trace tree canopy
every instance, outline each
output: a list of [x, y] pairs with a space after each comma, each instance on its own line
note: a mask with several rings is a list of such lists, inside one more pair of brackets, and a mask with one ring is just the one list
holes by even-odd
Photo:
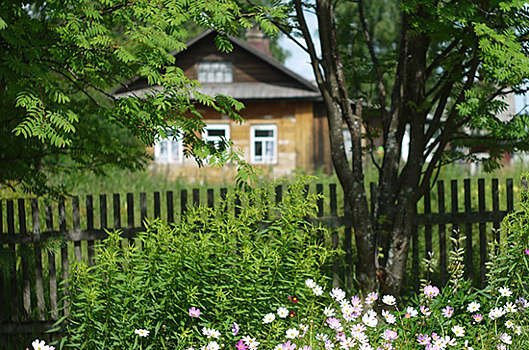
[[[490, 156], [484, 160], [487, 169], [494, 169], [506, 153], [529, 150], [529, 118], [526, 114], [512, 115], [505, 121], [498, 116], [508, 106], [500, 99], [511, 93], [526, 93], [529, 76], [528, 40], [529, 11], [525, 3], [517, 0], [497, 1], [406, 0], [348, 1], [317, 0], [313, 1], [291, 0], [288, 20], [278, 24], [286, 34], [309, 54], [315, 77], [325, 103], [329, 127], [333, 164], [351, 208], [358, 254], [357, 278], [364, 291], [380, 288], [386, 292], [398, 293], [402, 282], [410, 239], [415, 205], [429, 188], [443, 165], [458, 159], [476, 160], [475, 154], [486, 150]], [[370, 212], [364, 181], [365, 158], [371, 156], [379, 171], [377, 193], [373, 196], [374, 210]], [[377, 160], [363, 140], [381, 139], [383, 157]], [[307, 12], [314, 12], [318, 20], [318, 34], [310, 32], [305, 16]], [[347, 159], [343, 133], [344, 127], [351, 134], [353, 158]], [[376, 117], [368, 120], [362, 112], [365, 105], [376, 112]], [[403, 138], [409, 134], [409, 149], [402, 149]], [[315, 35], [321, 44], [321, 56], [316, 49]], [[407, 152], [404, 163], [402, 159], [403, 152]]]
[[[0, 146], [0, 185], [19, 183], [27, 190], [37, 194], [55, 192], [59, 189], [47, 186], [46, 173], [80, 167], [101, 171], [107, 163], [130, 169], [141, 167], [147, 159], [141, 144], [130, 136], [149, 146], [170, 127], [181, 130], [188, 155], [194, 155], [202, 147], [196, 134], [204, 126], [195, 108], [196, 103], [211, 107], [235, 118], [242, 104], [226, 96], [208, 96], [201, 94], [195, 89], [198, 83], [185, 77], [182, 71], [174, 65], [174, 57], [171, 52], [184, 49], [189, 33], [198, 27], [217, 31], [216, 44], [220, 50], [228, 51], [232, 48], [227, 36], [256, 23], [271, 36], [277, 31], [269, 19], [282, 17], [281, 9], [261, 6], [243, 7], [233, 1], [225, 0], [202, 1], [174, 0], [153, 1], [149, 0], [54, 0], [38, 1], [5, 0], [0, 3], [0, 95], [0, 131], [3, 141]], [[149, 83], [163, 86], [163, 91], [140, 98], [133, 96], [117, 99], [111, 93], [112, 89], [133, 76], [146, 77]], [[182, 118], [186, 114], [195, 114], [198, 118]]]

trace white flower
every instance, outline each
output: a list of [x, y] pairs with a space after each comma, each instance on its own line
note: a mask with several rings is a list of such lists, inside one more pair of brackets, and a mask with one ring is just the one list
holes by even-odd
[[273, 322], [275, 319], [275, 315], [273, 313], [269, 313], [265, 315], [262, 322], [265, 324], [267, 324]]
[[141, 337], [147, 337], [149, 335], [150, 331], [143, 329], [137, 329], [133, 332], [136, 334]]
[[322, 341], [326, 341], [328, 339], [328, 335], [324, 333], [317, 333], [319, 334], [315, 334], [317, 335], [315, 336], [317, 340]]
[[465, 334], [465, 329], [463, 327], [459, 326], [455, 325], [457, 326], [452, 327], [452, 331], [455, 335], [457, 337], [463, 337]]
[[390, 295], [384, 295], [382, 299], [382, 302], [387, 305], [391, 306], [396, 304], [396, 298], [394, 296]]
[[317, 286], [313, 288], [313, 291], [314, 295], [319, 296], [323, 295], [323, 291], [322, 287], [318, 286]]
[[212, 329], [204, 327], [202, 330], [202, 333], [209, 338], [214, 338], [218, 339], [220, 336], [221, 335], [220, 332], [214, 329]]
[[465, 342], [464, 349], [467, 350], [474, 350], [474, 348], [468, 345], [469, 341], [467, 340], [465, 340]]
[[216, 341], [211, 341], [205, 348], [205, 350], [219, 350], [220, 347]]
[[513, 294], [508, 287], [502, 287], [498, 289], [498, 290], [501, 296], [508, 297], [512, 295]]
[[288, 317], [289, 313], [289, 311], [288, 309], [284, 307], [281, 307], [277, 309], [277, 313], [280, 318], [284, 318]]
[[475, 312], [479, 311], [481, 304], [477, 302], [471, 302], [467, 307], [467, 311], [472, 313]]
[[340, 348], [345, 349], [353, 348], [356, 342], [355, 340], [349, 337], [343, 337], [340, 342]]
[[508, 344], [512, 344], [512, 337], [506, 333], [503, 333], [500, 337], [500, 339], [503, 343]]
[[511, 320], [507, 320], [505, 323], [505, 325], [507, 328], [511, 328], [515, 325], [514, 324]]
[[522, 330], [521, 326], [515, 326], [514, 330], [515, 334], [520, 335], [522, 331]]
[[407, 307], [406, 312], [407, 316], [408, 314], [410, 318], [413, 317], [417, 317], [418, 313], [418, 311], [417, 311], [412, 307]]
[[363, 323], [367, 326], [372, 327], [376, 327], [378, 323], [378, 320], [375, 315], [374, 317], [367, 313], [362, 317], [362, 319]]
[[49, 346], [45, 345], [45, 341], [43, 340], [35, 339], [32, 343], [33, 349], [36, 350], [49, 350]]
[[286, 331], [286, 333], [285, 337], [288, 339], [294, 339], [298, 337], [299, 335], [299, 330], [298, 330], [295, 328], [291, 328]]
[[282, 344], [277, 345], [274, 349], [275, 350], [283, 350], [283, 348]]
[[311, 279], [307, 279], [305, 282], [306, 286], [311, 289], [315, 288], [318, 285]]
[[505, 306], [504, 308], [505, 312], [508, 312], [512, 313], [517, 312], [517, 308], [515, 304], [510, 302], [508, 302]]
[[503, 308], [498, 307], [491, 309], [488, 315], [488, 317], [492, 319], [493, 320], [500, 317], [504, 315], [505, 311], [504, 312]]
[[335, 315], [335, 310], [331, 307], [325, 307], [323, 312], [325, 316], [330, 317], [331, 317]]
[[359, 350], [374, 350], [374, 348], [370, 345], [367, 343], [362, 343], [361, 345], [360, 343]]
[[333, 288], [331, 292], [329, 293], [331, 297], [337, 301], [340, 301], [344, 299], [346, 295], [346, 293], [342, 290], [339, 288]]
[[256, 339], [249, 336], [243, 336], [241, 340], [251, 349], [255, 349], [260, 343], [256, 341]]

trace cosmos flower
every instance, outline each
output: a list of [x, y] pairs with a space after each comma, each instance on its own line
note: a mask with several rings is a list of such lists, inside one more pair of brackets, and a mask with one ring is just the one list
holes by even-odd
[[445, 318], [449, 318], [453, 315], [454, 309], [450, 306], [446, 306], [443, 310], [442, 308], [442, 313]]
[[267, 324], [273, 322], [275, 319], [275, 315], [273, 313], [269, 313], [265, 315], [262, 322], [265, 324]]
[[194, 317], [199, 317], [200, 315], [200, 309], [196, 308], [197, 307], [193, 307], [188, 310], [189, 316]]
[[288, 309], [284, 307], [281, 307], [277, 309], [277, 313], [280, 318], [287, 318], [289, 314], [289, 310]]
[[465, 329], [462, 327], [457, 325], [452, 327], [452, 331], [455, 335], [457, 337], [463, 337], [465, 334]]
[[384, 295], [382, 299], [382, 302], [387, 305], [392, 306], [396, 304], [396, 298], [392, 295]]
[[472, 313], [475, 312], [479, 311], [481, 304], [477, 302], [471, 302], [467, 307], [467, 311]]
[[439, 295], [439, 291], [438, 287], [430, 285], [429, 285], [424, 288], [424, 294], [428, 297], [433, 298]]

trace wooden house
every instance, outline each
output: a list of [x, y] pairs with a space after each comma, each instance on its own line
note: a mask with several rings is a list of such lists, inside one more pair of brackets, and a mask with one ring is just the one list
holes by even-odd
[[[186, 50], [174, 53], [177, 65], [182, 69], [187, 77], [198, 80], [201, 84], [200, 91], [209, 95], [222, 94], [233, 97], [245, 104], [245, 108], [240, 114], [246, 120], [241, 125], [220, 113], [205, 107], [199, 110], [207, 126], [203, 136], [208, 142], [218, 142], [222, 138], [231, 139], [234, 147], [243, 151], [247, 161], [254, 165], [264, 168], [265, 172], [274, 177], [286, 175], [295, 170], [311, 171], [322, 167], [329, 173], [332, 167], [330, 156], [327, 123], [324, 112], [321, 96], [316, 86], [285, 67], [271, 56], [267, 38], [258, 31], [254, 30], [248, 33], [246, 41], [233, 37], [229, 38], [233, 45], [233, 51], [229, 53], [219, 52], [214, 42], [215, 32], [207, 31], [190, 41]], [[209, 167], [199, 168], [194, 159], [184, 158], [182, 142], [167, 139], [157, 142], [153, 149], [154, 159], [153, 167], [170, 171], [172, 175], [199, 180], [220, 180], [235, 167], [229, 165], [223, 169], [214, 169]], [[140, 95], [156, 87], [148, 86], [146, 79], [136, 79], [129, 85], [129, 91], [122, 88], [115, 91], [117, 96], [133, 93]]]

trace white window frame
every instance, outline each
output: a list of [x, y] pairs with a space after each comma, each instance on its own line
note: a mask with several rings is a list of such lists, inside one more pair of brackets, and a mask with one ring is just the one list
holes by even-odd
[[197, 80], [202, 83], [229, 83], [233, 82], [233, 65], [231, 61], [211, 60], [206, 60], [198, 63], [197, 72]]
[[[155, 163], [160, 164], [182, 164], [184, 159], [183, 144], [183, 135], [179, 134], [176, 139], [172, 135], [172, 131], [167, 131], [168, 137], [161, 139], [157, 140], [154, 145], [154, 159]], [[167, 147], [167, 155], [162, 155], [163, 147]], [[174, 150], [174, 146], [176, 146], [177, 150], [176, 154], [173, 154]]]
[[[250, 126], [250, 162], [254, 164], [277, 164], [278, 154], [278, 141], [277, 124], [255, 124]], [[270, 142], [271, 140], [273, 143], [272, 149], [274, 154], [271, 157], [266, 155], [266, 147], [263, 145], [262, 149], [264, 153], [261, 157], [263, 158], [259, 160], [255, 153], [256, 151], [255, 142]], [[255, 136], [255, 132], [261, 130], [273, 131], [273, 137], [267, 136], [266, 137], [260, 136]]]
[[[202, 134], [202, 138], [206, 143], [213, 142], [215, 143], [215, 148], [219, 149], [218, 148], [219, 143], [224, 139], [227, 143], [231, 138], [230, 128], [230, 124], [207, 124]], [[211, 129], [216, 129], [223, 130], [225, 131], [225, 135], [224, 137], [218, 136], [209, 136], [207, 132]]]

